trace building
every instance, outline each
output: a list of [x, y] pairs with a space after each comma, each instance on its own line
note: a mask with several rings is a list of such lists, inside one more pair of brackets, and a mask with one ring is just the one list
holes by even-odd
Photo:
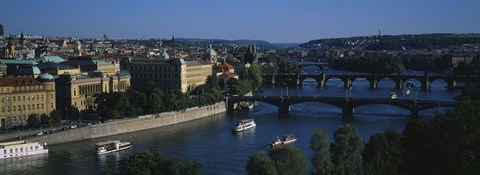
[[101, 59], [95, 59], [91, 57], [75, 57], [61, 63], [62, 64], [67, 65], [73, 67], [79, 67], [81, 72], [90, 72], [98, 70], [102, 70], [102, 71], [106, 72], [107, 75], [114, 75], [118, 72], [117, 69], [114, 64], [109, 63]]
[[32, 76], [1, 77], [0, 78], [0, 128], [7, 128], [20, 125], [25, 125], [29, 115], [34, 114], [48, 114], [56, 108], [56, 100], [55, 83], [52, 75], [46, 74], [42, 74], [36, 79]]
[[183, 59], [176, 58], [168, 60], [155, 60], [151, 59], [139, 60], [135, 59], [124, 62], [127, 71], [130, 72], [132, 79], [132, 88], [138, 91], [143, 91], [149, 82], [153, 82], [161, 91], [169, 91], [179, 89], [183, 92], [187, 92], [189, 90], [205, 83], [207, 76], [212, 75], [212, 64], [203, 62], [193, 61], [184, 61]]
[[217, 55], [216, 51], [212, 48], [212, 45], [209, 45], [209, 48], [207, 48], [204, 54], [204, 61], [210, 62], [211, 63], [215, 63], [213, 64], [217, 63]]
[[7, 75], [17, 75], [19, 70], [23, 69], [24, 68], [32, 67], [38, 64], [36, 61], [32, 60], [25, 60], [7, 59], [1, 59], [1, 60], [7, 67], [6, 69]]
[[130, 87], [130, 75], [124, 72], [113, 75], [109, 75], [105, 72], [101, 70], [97, 70], [89, 73], [89, 75], [77, 74], [66, 72], [60, 75], [55, 81], [57, 92], [57, 109], [59, 109], [66, 118], [79, 117], [74, 115], [74, 108], [81, 112], [93, 107], [94, 105], [94, 94], [99, 93], [124, 92]]
[[0, 59], [0, 77], [2, 77], [6, 75], [7, 75], [7, 67], [5, 63]]
[[42, 73], [48, 73], [55, 76], [68, 72], [73, 74], [77, 74], [81, 73], [80, 68], [78, 67], [72, 67], [67, 65], [51, 62], [44, 62], [36, 65], [36, 67], [38, 67]]

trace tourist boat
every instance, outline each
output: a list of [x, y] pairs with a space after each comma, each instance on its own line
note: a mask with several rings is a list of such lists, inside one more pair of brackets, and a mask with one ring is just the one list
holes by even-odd
[[33, 155], [48, 153], [47, 144], [45, 143], [42, 144], [38, 142], [17, 141], [12, 141], [14, 142], [8, 142], [0, 143], [0, 159], [7, 158], [17, 157]]
[[409, 95], [410, 93], [410, 89], [406, 89], [402, 91], [403, 95]]
[[100, 155], [101, 154], [111, 153], [112, 152], [124, 150], [132, 147], [132, 144], [129, 142], [122, 142], [118, 140], [110, 140], [108, 141], [100, 142], [95, 144], [97, 149], [96, 153]]
[[271, 148], [287, 144], [290, 144], [296, 142], [297, 138], [296, 138], [292, 135], [285, 135], [280, 138], [279, 139], [277, 135], [277, 139], [276, 139], [269, 144], [270, 148]]
[[396, 93], [392, 92], [391, 91], [389, 95], [390, 99], [396, 99], [397, 97]]
[[232, 131], [236, 132], [240, 132], [248, 129], [256, 127], [256, 124], [253, 119], [246, 119], [242, 120], [238, 123], [236, 124], [232, 127]]

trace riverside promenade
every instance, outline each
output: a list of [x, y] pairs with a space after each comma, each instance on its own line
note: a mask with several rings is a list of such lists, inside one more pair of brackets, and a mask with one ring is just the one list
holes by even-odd
[[183, 111], [171, 112], [166, 112], [158, 114], [152, 114], [140, 116], [133, 118], [119, 120], [111, 122], [76, 128], [65, 131], [56, 131], [50, 134], [46, 134], [39, 136], [30, 137], [22, 140], [44, 142], [50, 145], [77, 141], [121, 134], [165, 126], [186, 122], [207, 117], [226, 112], [226, 106], [224, 102], [220, 102], [215, 104], [206, 106], [189, 108]]

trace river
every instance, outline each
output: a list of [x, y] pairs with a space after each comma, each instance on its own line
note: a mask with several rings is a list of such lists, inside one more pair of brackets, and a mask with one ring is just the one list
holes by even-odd
[[[118, 161], [126, 158], [132, 154], [148, 150], [155, 152], [162, 152], [169, 156], [177, 156], [183, 159], [198, 160], [202, 163], [201, 174], [221, 174], [244, 173], [249, 156], [259, 151], [269, 151], [266, 147], [267, 143], [279, 135], [288, 134], [294, 134], [299, 140], [294, 144], [301, 149], [309, 161], [309, 171], [313, 170], [310, 160], [312, 153], [309, 147], [309, 139], [315, 128], [322, 128], [330, 137], [332, 142], [332, 133], [340, 126], [347, 123], [355, 125], [359, 130], [365, 142], [374, 134], [389, 128], [402, 132], [409, 117], [409, 111], [396, 107], [385, 105], [372, 105], [355, 108], [355, 118], [351, 121], [342, 121], [341, 116], [341, 110], [329, 105], [318, 103], [303, 103], [291, 106], [291, 114], [287, 117], [278, 116], [277, 107], [267, 104], [263, 104], [249, 112], [238, 112], [231, 114], [222, 114], [190, 122], [115, 136], [49, 146], [49, 155], [43, 155], [0, 160], [0, 174], [100, 174], [102, 169], [106, 168], [115, 169]], [[306, 79], [302, 88], [288, 88], [288, 95], [337, 96], [343, 97], [351, 93], [351, 97], [368, 97], [387, 98], [390, 92], [396, 92], [393, 81], [389, 80], [380, 81], [378, 89], [370, 89], [368, 81], [364, 80], [357, 80], [353, 82], [353, 87], [350, 93], [346, 92], [341, 81], [328, 81], [325, 89], [316, 89], [316, 82]], [[98, 156], [93, 153], [95, 142], [103, 141], [109, 139], [118, 139], [133, 142], [133, 148], [125, 151]], [[449, 91], [445, 89], [446, 83], [441, 81], [434, 81], [429, 92], [417, 91], [417, 99], [451, 100], [461, 92], [458, 91]], [[231, 134], [231, 126], [242, 119], [254, 117], [257, 128], [238, 134]], [[279, 88], [265, 87], [263, 93], [255, 93], [255, 95], [278, 95], [287, 93], [287, 88]], [[440, 108], [422, 111], [419, 115], [423, 117], [432, 115], [436, 112], [442, 112], [452, 109]], [[405, 96], [399, 94], [399, 98], [414, 99], [415, 93]], [[419, 82], [412, 81], [419, 87]]]

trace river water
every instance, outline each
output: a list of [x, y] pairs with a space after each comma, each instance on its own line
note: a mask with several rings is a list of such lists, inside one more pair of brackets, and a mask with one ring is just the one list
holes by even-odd
[[[342, 121], [341, 116], [341, 110], [333, 106], [319, 103], [304, 103], [291, 106], [291, 114], [287, 116], [278, 116], [276, 106], [263, 104], [249, 112], [238, 112], [231, 114], [221, 114], [185, 123], [120, 135], [49, 146], [49, 155], [44, 155], [0, 160], [0, 174], [100, 174], [103, 168], [116, 169], [118, 161], [126, 158], [132, 154], [149, 150], [153, 152], [162, 152], [169, 156], [177, 156], [183, 159], [198, 160], [202, 163], [201, 174], [221, 174], [244, 173], [249, 156], [259, 151], [269, 151], [266, 147], [267, 143], [279, 135], [294, 134], [298, 139], [295, 145], [301, 149], [309, 161], [309, 170], [312, 171], [313, 167], [310, 162], [312, 152], [309, 147], [309, 139], [315, 128], [321, 128], [329, 135], [331, 142], [333, 132], [340, 126], [347, 123], [355, 125], [359, 130], [365, 142], [374, 134], [389, 128], [402, 132], [409, 117], [409, 111], [396, 107], [385, 105], [372, 105], [355, 108], [355, 117], [353, 121]], [[364, 80], [357, 80], [353, 82], [353, 88], [350, 92], [346, 92], [341, 81], [337, 80], [328, 81], [326, 89], [316, 89], [316, 82], [306, 79], [302, 88], [288, 88], [288, 95], [334, 96], [343, 97], [348, 93], [353, 97], [366, 97], [387, 98], [390, 92], [398, 92], [400, 98], [413, 99], [415, 92], [404, 96], [394, 89], [394, 82], [390, 80], [381, 80], [378, 89], [370, 89], [368, 81]], [[99, 156], [94, 154], [94, 143], [109, 139], [117, 139], [133, 142], [133, 148], [125, 151]], [[459, 95], [459, 91], [449, 91], [445, 89], [446, 83], [442, 81], [434, 81], [429, 92], [417, 91], [417, 99], [450, 100]], [[231, 126], [240, 120], [253, 117], [258, 127], [239, 134], [231, 134]], [[263, 92], [254, 95], [287, 95], [287, 88], [279, 88], [265, 87]], [[430, 116], [437, 112], [442, 112], [452, 109], [444, 108], [437, 108], [423, 111], [419, 114], [423, 117]], [[411, 80], [419, 87], [420, 81]]]

